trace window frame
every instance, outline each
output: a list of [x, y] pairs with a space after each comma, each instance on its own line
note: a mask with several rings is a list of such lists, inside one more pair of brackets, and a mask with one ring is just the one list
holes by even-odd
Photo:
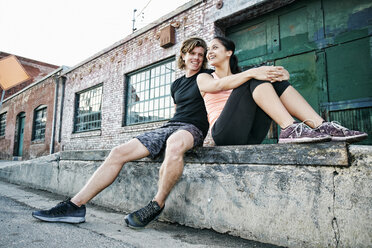
[[[80, 133], [101, 130], [102, 120], [102, 114], [103, 94], [103, 83], [101, 83], [91, 87], [75, 93], [75, 97], [73, 127], [73, 133]], [[77, 125], [81, 124], [77, 122], [78, 118], [85, 117], [91, 117], [93, 114], [82, 116], [78, 116], [79, 106], [81, 100], [81, 96], [82, 94], [90, 92], [101, 87], [100, 98], [100, 103], [96, 103], [100, 105], [100, 111], [96, 113], [94, 113], [99, 115], [99, 120], [90, 121], [86, 122], [82, 122], [81, 126], [82, 125], [88, 125], [94, 123], [99, 123], [98, 127], [87, 129], [77, 129]]]
[[[0, 114], [0, 137], [4, 137], [6, 132], [6, 122], [7, 112], [4, 112]], [[2, 120], [2, 118], [4, 115], [4, 120]], [[3, 135], [2, 133], [3, 131]]]
[[[124, 103], [123, 126], [130, 126], [162, 121], [168, 120], [174, 115], [174, 104], [171, 95], [171, 83], [175, 80], [176, 72], [176, 58], [173, 56], [138, 70], [132, 72], [125, 75], [125, 99]], [[131, 80], [133, 76], [138, 76], [142, 77], [143, 72], [145, 74], [145, 78], [135, 82], [135, 84], [140, 84], [144, 83], [144, 89], [140, 88], [135, 94], [142, 94], [143, 100], [131, 102], [133, 96]], [[130, 109], [137, 104], [144, 106], [139, 106], [140, 109], [145, 109], [142, 111], [138, 111], [138, 116], [136, 117], [129, 116], [133, 111]], [[170, 73], [166, 70], [162, 73], [162, 65], [171, 64]], [[161, 84], [161, 78], [164, 77], [167, 81], [163, 84]], [[156, 116], [150, 116], [150, 112], [159, 114]], [[151, 104], [158, 105], [158, 109], [149, 105], [153, 105]], [[130, 121], [130, 118], [134, 118], [134, 121]], [[164, 118], [160, 117], [161, 113]], [[156, 69], [159, 71], [157, 75]], [[155, 76], [151, 75], [155, 72]], [[162, 95], [162, 87], [164, 92]], [[159, 89], [159, 93], [155, 92]]]
[[[32, 137], [31, 141], [44, 141], [45, 139], [45, 133], [47, 118], [47, 105], [40, 105], [40, 106], [34, 109], [33, 116], [33, 120]], [[42, 119], [45, 118], [45, 121], [43, 121], [43, 125], [41, 127], [37, 127], [37, 122], [36, 124], [37, 118], [38, 118], [37, 113], [41, 111], [45, 111], [45, 117], [44, 115]], [[40, 137], [42, 136], [36, 138], [36, 131], [40, 129], [44, 129], [43, 137]]]

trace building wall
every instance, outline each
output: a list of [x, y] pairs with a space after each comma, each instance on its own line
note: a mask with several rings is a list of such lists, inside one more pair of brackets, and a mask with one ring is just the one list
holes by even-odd
[[[37, 84], [25, 91], [5, 101], [0, 112], [2, 113], [6, 112], [6, 125], [5, 136], [0, 137], [0, 159], [10, 159], [13, 157], [14, 151], [17, 115], [22, 112], [25, 112], [25, 122], [23, 142], [23, 150], [22, 159], [29, 159], [50, 154], [49, 153], [52, 127], [55, 85], [53, 77], [50, 77]], [[47, 117], [45, 131], [45, 137], [44, 141], [31, 141], [34, 117], [34, 110], [41, 105], [47, 105]]]
[[[61, 123], [56, 123], [60, 134], [57, 139], [61, 141], [61, 150], [109, 149], [116, 145], [121, 144], [142, 132], [160, 126], [164, 122], [155, 122], [147, 124], [127, 126], [123, 126], [123, 116], [125, 115], [126, 75], [171, 57], [177, 58], [182, 41], [192, 36], [198, 36], [208, 41], [216, 35], [225, 35], [232, 27], [246, 23], [252, 20], [257, 20], [267, 13], [271, 13], [280, 8], [284, 11], [298, 3], [305, 4], [306, 1], [287, 0], [283, 1], [273, 0], [269, 1], [261, 0], [247, 0], [243, 1], [237, 0], [224, 1], [214, 0], [209, 1], [195, 0], [188, 3], [158, 20], [156, 24], [152, 24], [132, 34], [76, 66], [64, 74], [66, 81], [65, 90], [61, 90], [58, 100], [61, 104], [58, 110], [59, 116], [63, 116]], [[73, 132], [76, 93], [99, 84], [103, 84], [102, 111], [102, 121], [100, 130], [78, 133]], [[160, 30], [170, 24], [179, 24], [175, 31], [175, 45], [165, 48], [160, 47], [158, 36]], [[176, 69], [176, 77], [182, 76], [183, 71]], [[338, 13], [344, 13], [345, 9], [340, 9]], [[62, 91], [65, 95], [62, 100]]]
[[[164, 121], [138, 125], [123, 126], [123, 117], [125, 113], [126, 75], [171, 57], [177, 59], [182, 41], [192, 36], [198, 36], [208, 41], [216, 35], [225, 35], [232, 26], [246, 23], [284, 6], [291, 4], [296, 0], [287, 0], [283, 1], [273, 0], [269, 1], [263, 0], [233, 0], [225, 1], [213, 0], [209, 1], [199, 0], [193, 0], [144, 28], [139, 30], [77, 65], [64, 74], [58, 85], [58, 90], [55, 147], [55, 151], [68, 150], [109, 149], [116, 145], [122, 144], [138, 134], [162, 125]], [[49, 148], [52, 120], [52, 98], [54, 90], [51, 86], [45, 93], [48, 99], [48, 128], [45, 143], [41, 144], [30, 143], [33, 118], [34, 101], [39, 101], [46, 96], [36, 99], [31, 96], [35, 90], [31, 88], [28, 93], [23, 93], [12, 100], [13, 103], [7, 101], [1, 112], [7, 111], [6, 107], [13, 110], [7, 116], [7, 128], [5, 137], [0, 138], [0, 157], [11, 157], [14, 147], [14, 139], [16, 116], [24, 108], [26, 112], [25, 147], [25, 159], [46, 154]], [[102, 107], [102, 121], [100, 130], [77, 133], [73, 133], [76, 94], [99, 84], [103, 84]], [[175, 45], [168, 48], [160, 47], [159, 33], [161, 29], [169, 25], [175, 25]], [[176, 77], [183, 75], [183, 71], [176, 69]], [[33, 106], [33, 108], [25, 108], [21, 105]]]
[[[49, 148], [51, 136], [51, 132], [53, 111], [54, 89], [54, 79], [48, 76], [59, 68], [58, 66], [26, 58], [20, 56], [16, 56], [18, 60], [30, 76], [29, 80], [18, 85], [6, 91], [3, 104], [0, 110], [0, 114], [7, 112], [6, 119], [5, 135], [0, 137], [0, 159], [12, 159], [14, 154], [15, 137], [17, 129], [16, 124], [17, 115], [24, 111], [26, 115], [24, 132], [23, 153], [22, 159], [27, 159], [41, 156], [49, 154]], [[45, 141], [31, 141], [34, 116], [34, 109], [41, 105], [47, 105], [47, 121], [46, 126]], [[0, 52], [0, 59], [4, 58], [10, 55], [10, 53]], [[2, 93], [2, 89], [0, 89], [0, 96]]]
[[[108, 149], [125, 142], [138, 134], [161, 125], [165, 122], [158, 122], [139, 125], [123, 126], [123, 116], [125, 112], [125, 102], [126, 88], [125, 75], [132, 72], [171, 57], [176, 58], [179, 54], [179, 50], [183, 40], [193, 36], [197, 36], [209, 41], [216, 35], [223, 35], [226, 28], [232, 25], [280, 7], [294, 0], [282, 1], [248, 0], [244, 1], [225, 1], [220, 9], [220, 1], [216, 0], [209, 1], [195, 0], [184, 5], [182, 10], [178, 9], [157, 21], [161, 24], [148, 28], [144, 31], [140, 30], [95, 56], [80, 64], [64, 75], [66, 77], [65, 98], [63, 102], [63, 119], [60, 137], [62, 150]], [[102, 83], [103, 84], [102, 117], [101, 130], [79, 133], [73, 133], [75, 95], [76, 93]], [[175, 31], [176, 35], [176, 44], [166, 49], [159, 46], [160, 42], [156, 37], [160, 30], [170, 24], [179, 24]], [[177, 68], [176, 78], [182, 76], [183, 72]]]
[[[82, 65], [66, 74], [65, 98], [63, 108], [63, 119], [61, 137], [62, 150], [97, 149], [107, 149], [124, 142], [141, 132], [161, 125], [163, 122], [123, 127], [123, 114], [125, 110], [124, 102], [125, 90], [125, 75], [129, 73], [165, 59], [176, 56], [183, 40], [192, 36], [201, 36], [207, 40], [212, 38], [214, 34], [213, 24], [209, 23], [207, 26], [204, 22], [206, 13], [209, 9], [214, 7], [214, 2], [210, 1], [203, 3], [199, 1], [201, 3], [165, 21], [146, 32], [124, 42], [118, 46], [104, 53], [100, 56]], [[102, 119], [101, 130], [79, 133], [73, 133], [74, 107], [76, 93], [103, 82]], [[176, 29], [176, 45], [165, 49], [160, 46], [160, 42], [156, 36], [163, 27], [176, 22], [180, 22], [180, 27]], [[176, 77], [182, 76], [182, 71], [177, 69], [176, 73]]]

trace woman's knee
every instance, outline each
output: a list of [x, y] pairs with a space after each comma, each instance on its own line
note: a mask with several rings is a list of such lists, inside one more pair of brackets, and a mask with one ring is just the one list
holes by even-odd
[[289, 86], [291, 86], [289, 82], [287, 81], [282, 81], [273, 83], [272, 84], [278, 96], [280, 97]]
[[258, 87], [262, 85], [271, 85], [272, 87], [272, 83], [268, 82], [269, 81], [264, 81], [255, 79], [251, 79], [250, 84], [249, 83], [251, 93], [253, 94], [253, 93], [257, 88]]

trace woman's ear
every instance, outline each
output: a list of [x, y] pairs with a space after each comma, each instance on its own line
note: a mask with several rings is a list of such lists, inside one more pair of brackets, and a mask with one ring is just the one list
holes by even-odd
[[231, 57], [233, 53], [230, 49], [229, 51], [226, 51], [226, 55], [229, 57]]
[[185, 54], [181, 52], [181, 57], [184, 62], [184, 58]]

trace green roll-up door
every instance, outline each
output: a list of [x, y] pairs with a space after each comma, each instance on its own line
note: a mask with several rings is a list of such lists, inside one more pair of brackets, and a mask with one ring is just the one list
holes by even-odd
[[[236, 42], [237, 49], [236, 53], [243, 68], [265, 64], [283, 65], [291, 74], [291, 84], [299, 91], [315, 110], [328, 120], [335, 120], [350, 128], [361, 130], [369, 133], [369, 139], [359, 144], [372, 144], [372, 36], [371, 30], [372, 26], [372, 2], [365, 0], [314, 0], [310, 1], [302, 0], [252, 20], [232, 27], [226, 30], [226, 35]], [[268, 137], [268, 142], [275, 140], [277, 128], [273, 127]]]
[[310, 53], [301, 54], [281, 59], [275, 60], [275, 65], [279, 65], [284, 67], [291, 72], [291, 77], [290, 81], [292, 86], [296, 89], [304, 96], [305, 96], [309, 104], [318, 112], [320, 112], [320, 102], [325, 99], [327, 94], [325, 86], [323, 88], [324, 72], [324, 57], [322, 53], [318, 55], [314, 52], [308, 52]]

